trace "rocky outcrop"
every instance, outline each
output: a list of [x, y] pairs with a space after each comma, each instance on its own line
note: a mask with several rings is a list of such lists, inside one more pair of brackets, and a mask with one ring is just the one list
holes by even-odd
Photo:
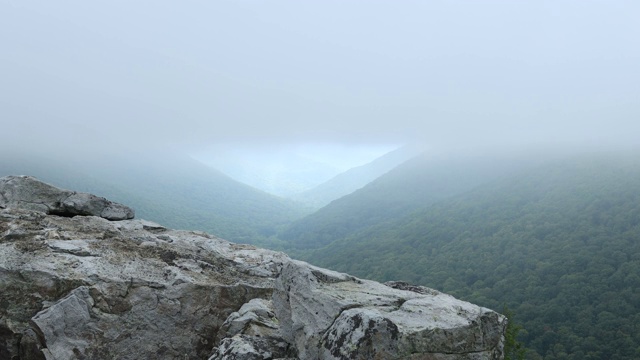
[[111, 221], [99, 216], [74, 216], [53, 211], [67, 198], [52, 196], [40, 199], [37, 194], [51, 194], [49, 186], [34, 179], [13, 177], [0, 179], [0, 301], [0, 359], [220, 359], [500, 359], [506, 319], [499, 314], [427, 288], [400, 283], [382, 284], [319, 268], [291, 259], [282, 253], [231, 243], [201, 232], [171, 230], [144, 220]]
[[504, 322], [501, 315], [425, 287], [413, 287], [413, 291], [401, 290], [394, 284], [386, 285], [315, 267], [305, 263], [292, 260], [285, 264], [276, 282], [276, 290], [273, 297], [276, 312], [283, 321], [282, 332], [283, 338], [296, 346], [302, 358], [317, 359], [393, 359], [400, 358], [457, 359], [471, 356], [475, 359], [491, 359], [497, 357]]
[[8, 207], [30, 209], [54, 215], [64, 216], [89, 215], [101, 217], [110, 220], [122, 220], [134, 218], [134, 211], [128, 207], [91, 194], [59, 189], [51, 185], [39, 181], [33, 177], [25, 176], [8, 176], [0, 178], [0, 208]]

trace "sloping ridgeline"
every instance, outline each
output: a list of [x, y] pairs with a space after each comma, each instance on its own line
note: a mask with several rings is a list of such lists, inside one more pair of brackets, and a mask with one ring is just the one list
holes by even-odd
[[584, 156], [541, 166], [512, 177], [481, 186], [385, 224], [365, 228], [355, 234], [307, 254], [306, 259], [316, 264], [378, 280], [399, 279], [436, 288], [490, 308], [500, 309], [505, 304], [513, 310], [526, 331], [522, 339], [530, 350], [529, 359], [640, 359], [640, 156], [636, 153]]
[[174, 228], [206, 231], [236, 242], [253, 243], [263, 243], [282, 226], [302, 216], [305, 210], [297, 203], [268, 194], [238, 182], [221, 173], [194, 160], [185, 155], [172, 153], [144, 154], [140, 153], [116, 156], [85, 155], [81, 160], [77, 157], [61, 158], [46, 157], [41, 154], [2, 152], [0, 156], [0, 176], [15, 174], [31, 175], [61, 187], [97, 194], [132, 206], [139, 217], [162, 223]]
[[469, 190], [480, 184], [511, 174], [540, 161], [538, 155], [531, 154], [486, 156], [482, 155], [472, 156], [438, 156], [428, 153], [424, 153], [403, 163], [357, 191], [332, 202], [318, 211], [295, 222], [278, 236], [286, 242], [286, 249], [294, 254], [298, 251], [319, 248], [341, 239], [348, 237], [362, 230], [386, 221], [401, 218], [414, 211], [446, 198]]
[[352, 168], [313, 188], [293, 196], [292, 198], [306, 204], [318, 209], [327, 205], [332, 201], [347, 195], [359, 189], [406, 161], [416, 156], [421, 153], [419, 147], [409, 145], [397, 149], [386, 154], [364, 165]]

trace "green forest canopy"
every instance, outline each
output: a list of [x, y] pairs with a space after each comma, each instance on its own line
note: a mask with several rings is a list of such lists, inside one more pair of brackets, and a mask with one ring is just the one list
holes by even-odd
[[640, 161], [638, 156], [621, 157], [600, 155], [583, 157], [554, 163], [480, 186], [470, 191], [441, 201], [404, 217], [369, 227], [320, 249], [299, 253], [307, 260], [318, 265], [381, 281], [402, 280], [435, 288], [472, 302], [498, 310], [507, 305], [524, 328], [522, 339], [530, 350], [526, 356], [531, 359], [640, 359]]

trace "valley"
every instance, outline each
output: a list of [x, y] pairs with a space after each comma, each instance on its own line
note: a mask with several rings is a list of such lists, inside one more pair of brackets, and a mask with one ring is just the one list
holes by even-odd
[[248, 243], [286, 252], [293, 257], [320, 266], [378, 281], [398, 280], [430, 287], [494, 310], [511, 309], [515, 322], [523, 327], [519, 339], [528, 348], [526, 359], [629, 359], [640, 356], [640, 317], [640, 157], [636, 151], [576, 153], [532, 152], [437, 156], [425, 152], [399, 164], [366, 184], [316, 210], [312, 206], [262, 192], [177, 153], [154, 158], [140, 156], [134, 160], [100, 159], [91, 165], [71, 162], [56, 163], [48, 159], [3, 157], [0, 173], [28, 173], [61, 186], [90, 191], [134, 206], [137, 216], [183, 229], [207, 231], [234, 242]]

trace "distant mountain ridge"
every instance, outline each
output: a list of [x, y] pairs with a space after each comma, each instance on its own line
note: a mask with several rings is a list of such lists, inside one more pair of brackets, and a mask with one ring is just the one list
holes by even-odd
[[245, 155], [231, 152], [226, 156], [221, 156], [205, 163], [219, 170], [235, 180], [271, 194], [284, 197], [289, 197], [328, 178], [339, 170], [329, 165], [293, 154], [255, 154]]
[[289, 197], [317, 209], [327, 205], [332, 201], [338, 199], [359, 189], [404, 162], [417, 155], [421, 152], [421, 148], [417, 146], [407, 145], [390, 152], [374, 160], [367, 164], [356, 167], [346, 171], [338, 175], [314, 188], [308, 190]]

